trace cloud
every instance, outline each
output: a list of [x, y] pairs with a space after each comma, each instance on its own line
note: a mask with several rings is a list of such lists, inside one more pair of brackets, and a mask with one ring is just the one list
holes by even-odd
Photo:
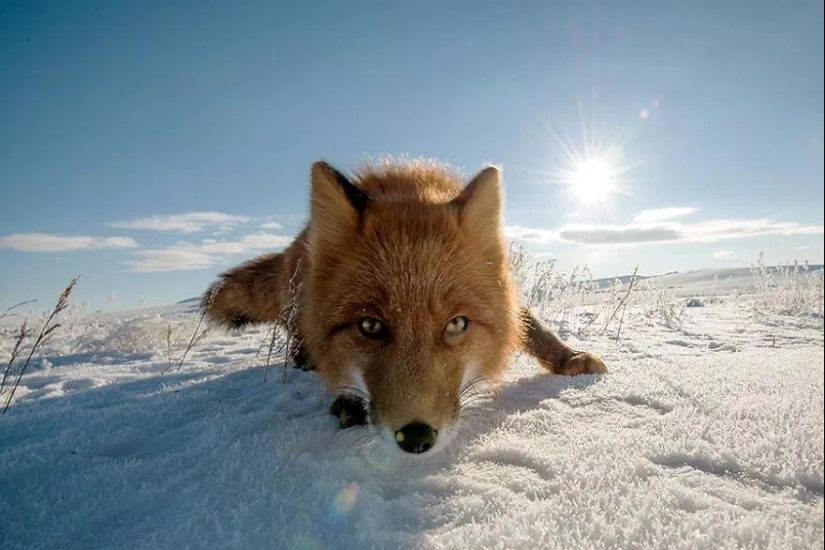
[[273, 230], [282, 229], [283, 227], [282, 225], [276, 222], [272, 221], [259, 225], [259, 229], [269, 230]]
[[539, 244], [546, 244], [556, 242], [560, 242], [561, 240], [556, 232], [551, 230], [532, 228], [520, 226], [506, 226], [504, 232], [507, 237], [513, 240]]
[[685, 217], [698, 211], [698, 208], [688, 207], [666, 207], [666, 208], [643, 210], [634, 218], [633, 222], [641, 224], [659, 222]]
[[570, 225], [564, 226], [558, 230], [559, 239], [565, 242], [594, 245], [603, 244], [635, 244], [659, 242], [667, 242], [683, 240], [683, 237], [679, 230], [673, 227], [652, 225], [647, 226], [634, 224], [623, 226], [602, 226]]
[[688, 240], [696, 242], [712, 242], [725, 239], [733, 239], [767, 235], [779, 235], [786, 236], [806, 234], [823, 234], [823, 226], [804, 226], [794, 222], [775, 222], [765, 219], [760, 220], [714, 220], [692, 224], [683, 228]]
[[513, 239], [532, 243], [545, 244], [557, 242], [590, 245], [624, 245], [683, 242], [712, 242], [768, 235], [778, 235], [785, 236], [807, 234], [823, 234], [823, 226], [807, 226], [792, 222], [779, 222], [763, 220], [713, 220], [688, 223], [671, 222], [651, 223], [634, 223], [623, 225], [601, 225], [567, 224], [556, 230], [539, 229], [517, 226], [508, 226], [505, 230], [506, 235]]
[[733, 258], [734, 252], [727, 250], [718, 250], [713, 252], [712, 257], [718, 259], [724, 260]]
[[159, 231], [173, 231], [183, 233], [191, 233], [203, 231], [209, 228], [217, 228], [224, 230], [238, 224], [248, 223], [251, 219], [246, 216], [233, 215], [217, 212], [193, 212], [189, 213], [168, 215], [158, 215], [123, 221], [111, 222], [107, 224], [111, 228]]
[[292, 242], [293, 237], [288, 236], [259, 233], [244, 236], [236, 240], [225, 240], [205, 239], [198, 243], [194, 243], [182, 241], [165, 248], [139, 251], [134, 254], [134, 258], [123, 263], [127, 270], [133, 272], [150, 272], [203, 269], [225, 263], [231, 256], [284, 248]]
[[240, 241], [246, 248], [246, 250], [260, 250], [265, 249], [286, 247], [294, 240], [293, 236], [278, 235], [262, 233], [243, 236]]
[[294, 237], [287, 236], [259, 233], [244, 236], [237, 240], [231, 241], [219, 241], [211, 239], [205, 239], [198, 245], [184, 245], [187, 246], [197, 246], [198, 249], [206, 253], [215, 254], [240, 254], [268, 249], [275, 249], [282, 248], [289, 245]]
[[88, 236], [68, 236], [38, 233], [22, 233], [9, 235], [0, 237], [0, 248], [8, 248], [19, 251], [28, 252], [62, 252], [84, 250], [95, 250], [111, 248], [136, 248], [140, 245], [131, 238], [123, 237], [109, 237], [105, 238]]
[[196, 250], [192, 250], [169, 248], [171, 249], [144, 250], [135, 253], [135, 259], [122, 262], [129, 272], [153, 272], [204, 269], [221, 262], [221, 258], [217, 257]]

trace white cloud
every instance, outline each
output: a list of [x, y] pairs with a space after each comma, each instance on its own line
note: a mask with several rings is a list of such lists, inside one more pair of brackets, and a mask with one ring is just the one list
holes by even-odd
[[61, 252], [83, 250], [94, 250], [110, 248], [136, 248], [140, 245], [131, 238], [123, 237], [109, 237], [105, 238], [88, 236], [69, 236], [38, 233], [22, 233], [9, 235], [0, 237], [0, 248], [8, 248], [25, 252]]
[[286, 247], [294, 240], [293, 236], [278, 235], [262, 233], [246, 235], [239, 240], [247, 248], [243, 251], [250, 251]]
[[623, 226], [570, 225], [562, 226], [557, 233], [560, 240], [564, 242], [595, 245], [602, 244], [634, 244], [660, 242], [669, 242], [683, 240], [683, 236], [678, 229], [667, 225], [651, 225], [632, 224]]
[[769, 220], [711, 220], [688, 223], [671, 222], [653, 223], [634, 223], [623, 225], [602, 225], [566, 224], [556, 230], [539, 229], [516, 226], [505, 227], [505, 233], [512, 239], [541, 244], [557, 242], [590, 245], [625, 245], [655, 243], [690, 242], [711, 242], [767, 235], [778, 235], [823, 234], [823, 226], [807, 226], [792, 222], [776, 222]]
[[135, 259], [129, 260], [123, 263], [127, 270], [133, 272], [155, 272], [185, 270], [204, 269], [221, 262], [221, 258], [195, 250], [177, 249], [171, 248], [169, 249], [147, 250], [135, 252]]
[[633, 222], [641, 224], [659, 222], [685, 217], [698, 211], [698, 208], [688, 207], [666, 207], [666, 208], [643, 210], [634, 218]]
[[237, 224], [249, 223], [250, 218], [246, 216], [233, 215], [217, 212], [193, 212], [189, 213], [168, 215], [158, 215], [122, 221], [111, 222], [107, 224], [109, 227], [123, 229], [151, 230], [158, 231], [172, 231], [184, 233], [192, 233], [206, 230], [208, 228], [217, 228], [225, 230]]
[[272, 221], [259, 225], [259, 229], [269, 230], [273, 230], [282, 229], [283, 227], [282, 225], [276, 222]]
[[202, 269], [226, 262], [229, 256], [282, 249], [292, 243], [293, 237], [288, 236], [260, 233], [242, 236], [239, 240], [223, 241], [212, 239], [204, 239], [199, 243], [179, 242], [166, 248], [140, 251], [135, 253], [135, 258], [124, 263], [128, 271], [137, 272], [149, 272]]
[[532, 228], [520, 226], [505, 226], [504, 231], [505, 235], [510, 239], [532, 243], [543, 244], [556, 242], [560, 242], [561, 240], [556, 232], [551, 230]]
[[212, 239], [204, 239], [200, 244], [196, 245], [189, 243], [179, 243], [179, 246], [190, 247], [194, 247], [203, 252], [211, 254], [240, 254], [262, 250], [283, 248], [293, 241], [293, 237], [287, 236], [261, 233], [246, 235], [237, 240], [231, 241], [220, 241]]
[[794, 222], [775, 222], [763, 219], [761, 220], [714, 220], [696, 223], [688, 226], [683, 226], [686, 240], [698, 242], [712, 242], [725, 239], [732, 239], [766, 235], [780, 235], [785, 236], [805, 234], [823, 234], [823, 226], [804, 226]]
[[713, 252], [712, 256], [713, 258], [723, 260], [732, 259], [734, 255], [734, 251], [724, 250], [718, 250]]

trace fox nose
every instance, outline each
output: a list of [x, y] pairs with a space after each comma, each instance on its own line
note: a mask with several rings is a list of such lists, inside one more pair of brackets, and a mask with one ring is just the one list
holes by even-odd
[[406, 425], [395, 432], [395, 440], [401, 449], [409, 453], [423, 453], [431, 449], [435, 444], [437, 437], [437, 431], [428, 425], [421, 423], [415, 422]]

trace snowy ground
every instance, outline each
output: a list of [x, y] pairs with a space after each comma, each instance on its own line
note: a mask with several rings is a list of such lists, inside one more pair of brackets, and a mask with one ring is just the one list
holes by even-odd
[[[0, 420], [0, 548], [640, 548], [823, 548], [823, 333], [821, 316], [754, 315], [747, 298], [717, 296], [702, 307], [682, 309], [678, 321], [652, 316], [650, 307], [633, 306], [624, 320], [619, 341], [592, 326], [583, 340], [568, 334], [572, 344], [601, 353], [612, 369], [608, 376], [550, 377], [528, 358], [516, 357], [501, 396], [482, 414], [470, 418], [448, 452], [421, 461], [401, 462], [366, 441], [367, 428], [338, 431], [315, 375], [273, 364], [264, 383], [265, 328], [236, 335], [212, 334], [197, 343], [179, 370], [175, 366], [198, 320], [189, 303], [150, 311], [103, 315], [73, 313], [72, 321], [59, 329], [23, 379], [14, 404]], [[0, 337], [0, 359], [10, 352], [11, 333]], [[701, 291], [708, 278], [684, 279]]]

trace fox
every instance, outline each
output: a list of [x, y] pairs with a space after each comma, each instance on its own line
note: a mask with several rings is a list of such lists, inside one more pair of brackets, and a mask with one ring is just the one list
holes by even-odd
[[520, 350], [535, 358], [544, 369], [558, 375], [599, 374], [608, 370], [600, 356], [570, 347], [519, 303], [502, 225], [503, 199], [502, 168], [488, 164], [467, 182], [456, 168], [436, 160], [386, 158], [381, 162], [368, 161], [346, 175], [322, 159], [311, 165], [308, 222], [285, 250], [256, 257], [221, 274], [204, 292], [201, 305], [209, 324], [238, 329], [254, 324], [275, 323], [286, 330], [294, 364], [315, 371], [335, 398], [329, 411], [337, 416], [340, 428], [367, 424], [377, 429], [393, 448], [415, 455], [441, 449], [456, 431], [462, 410], [479, 387], [499, 387], [511, 356]]

